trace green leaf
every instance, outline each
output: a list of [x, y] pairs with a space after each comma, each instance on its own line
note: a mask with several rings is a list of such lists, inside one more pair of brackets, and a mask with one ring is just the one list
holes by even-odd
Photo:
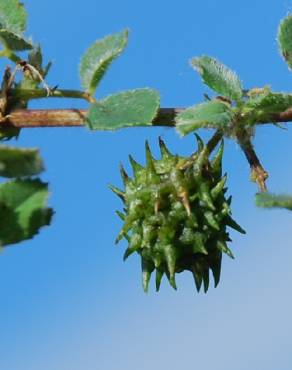
[[249, 98], [246, 102], [243, 108], [243, 114], [246, 114], [248, 124], [253, 125], [262, 120], [269, 122], [269, 121], [273, 122], [273, 115], [284, 111], [292, 107], [292, 94], [278, 93], [271, 92], [268, 88], [264, 88], [258, 93], [253, 93], [254, 90], [258, 91], [258, 89], [253, 89], [248, 92]]
[[282, 20], [279, 26], [277, 38], [280, 51], [284, 59], [287, 63], [290, 69], [292, 69], [292, 14], [290, 14]]
[[275, 93], [270, 91], [265, 91], [265, 92], [251, 96], [244, 106], [244, 109], [253, 109], [257, 111], [259, 115], [273, 113], [279, 113], [284, 111], [292, 107], [292, 94], [279, 93]]
[[33, 48], [33, 45], [20, 36], [6, 29], [0, 29], [0, 41], [4, 44], [5, 48], [9, 49], [10, 50], [19, 51], [28, 50]]
[[47, 184], [43, 183], [38, 179], [34, 180], [15, 180], [0, 184], [0, 245], [2, 246], [17, 243], [23, 240], [30, 239], [36, 234], [42, 226], [49, 225], [53, 214], [52, 209], [46, 207], [48, 193]]
[[17, 0], [0, 0], [0, 40], [4, 45], [6, 49], [17, 51], [20, 51], [32, 49], [32, 42], [26, 41], [22, 35], [26, 27], [27, 14], [22, 3]]
[[22, 3], [17, 0], [0, 0], [0, 28], [8, 30], [20, 36], [25, 30], [26, 26], [27, 14], [24, 7]]
[[292, 210], [292, 196], [286, 195], [277, 195], [269, 193], [260, 193], [256, 195], [256, 205], [260, 207], [267, 208], [285, 208], [291, 210]]
[[223, 129], [227, 128], [233, 118], [233, 113], [229, 105], [225, 103], [218, 100], [214, 100], [212, 101], [206, 102], [189, 108], [178, 114], [176, 118], [176, 130], [183, 136], [200, 128], [206, 127], [210, 128]]
[[158, 93], [154, 90], [146, 88], [141, 89], [130, 90], [112, 95], [91, 105], [87, 115], [87, 124], [90, 129], [95, 130], [115, 130], [121, 128], [135, 126], [150, 126], [158, 111], [160, 101]]
[[239, 101], [242, 97], [243, 93], [241, 83], [237, 75], [231, 70], [217, 60], [208, 56], [204, 56], [200, 57], [194, 58], [191, 61], [191, 65], [196, 69], [201, 76], [205, 84], [218, 93], [224, 96], [233, 100]]
[[110, 65], [121, 53], [127, 45], [128, 37], [128, 30], [123, 30], [122, 32], [110, 35], [102, 39], [97, 41], [88, 49], [83, 57], [82, 57], [80, 65], [80, 74], [81, 82], [83, 87], [89, 94], [93, 95], [98, 84], [107, 70]]
[[36, 149], [28, 149], [16, 148], [5, 146], [0, 146], [0, 176], [9, 178], [16, 177], [30, 176], [35, 175], [39, 173], [44, 169], [42, 160], [39, 155], [39, 151]]

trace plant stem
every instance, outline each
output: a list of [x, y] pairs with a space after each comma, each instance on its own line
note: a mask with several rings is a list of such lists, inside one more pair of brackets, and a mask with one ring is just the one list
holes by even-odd
[[6, 120], [2, 124], [0, 121], [0, 126], [2, 125], [6, 127], [28, 128], [45, 127], [80, 127], [85, 125], [86, 110], [74, 109], [60, 109], [44, 110], [40, 109], [36, 110], [31, 110], [26, 109], [22, 110], [15, 110], [11, 112]]
[[15, 90], [11, 90], [11, 96], [16, 100], [25, 100], [27, 101], [33, 99], [37, 99], [53, 97], [58, 98], [72, 98], [83, 99], [89, 102], [89, 103], [93, 103], [97, 100], [91, 96], [87, 93], [83, 91], [73, 90], [56, 89], [51, 91], [50, 95], [48, 95], [48, 91], [45, 89], [13, 89]]
[[263, 167], [260, 162], [259, 158], [258, 158], [251, 141], [252, 140], [248, 139], [239, 143], [250, 165], [251, 169], [251, 180], [257, 183], [261, 192], [266, 192], [267, 190], [266, 183], [264, 182], [268, 179], [268, 174]]
[[[1, 123], [0, 124], [4, 125], [7, 127], [29, 128], [42, 127], [79, 127], [85, 125], [86, 110], [78, 109], [56, 109], [44, 110], [38, 109], [36, 110], [29, 109], [25, 110], [15, 110], [11, 112], [5, 122]], [[153, 122], [153, 126], [163, 126], [174, 127], [175, 123], [174, 120], [177, 113], [181, 111], [181, 109], [161, 108], [156, 119]]]
[[213, 136], [211, 138], [206, 145], [208, 149], [208, 152], [210, 155], [220, 141], [222, 140], [223, 136], [223, 135], [222, 131], [218, 130], [217, 130]]
[[[76, 109], [60, 109], [38, 110], [15, 110], [10, 113], [11, 117], [4, 124], [7, 126], [12, 126], [21, 128], [40, 127], [73, 127], [84, 126], [84, 118], [86, 115], [86, 110]], [[153, 126], [158, 126], [175, 127], [175, 116], [184, 110], [184, 108], [160, 108], [160, 109], [156, 117], [152, 122]], [[272, 122], [287, 122], [292, 121], [292, 108], [283, 112], [275, 114], [270, 114], [266, 117], [261, 119], [257, 124], [269, 124]], [[83, 92], [72, 90], [57, 90], [53, 92], [52, 97], [67, 97], [84, 99], [89, 101], [89, 97]], [[35, 99], [47, 97], [47, 92], [45, 89], [35, 93], [35, 90], [29, 90], [28, 93], [32, 95], [30, 99], [37, 98]], [[13, 97], [17, 94], [16, 90], [12, 90]]]

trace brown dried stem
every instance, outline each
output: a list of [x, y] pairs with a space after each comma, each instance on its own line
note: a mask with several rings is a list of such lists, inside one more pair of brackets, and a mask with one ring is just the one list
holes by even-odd
[[[85, 122], [86, 110], [78, 109], [61, 109], [39, 110], [30, 109], [26, 110], [15, 110], [11, 112], [8, 120], [2, 125], [22, 128], [49, 127], [75, 127], [84, 126]], [[175, 127], [175, 116], [184, 110], [183, 108], [161, 108], [158, 113], [157, 117], [152, 121], [153, 126], [160, 126]], [[270, 114], [266, 117], [260, 119], [256, 124], [266, 124], [276, 122], [287, 122], [292, 121], [292, 108], [291, 108], [283, 112], [275, 114]]]
[[[5, 127], [29, 128], [42, 127], [79, 127], [85, 125], [86, 110], [78, 109], [53, 109], [47, 110], [35, 109], [28, 109], [26, 110], [15, 110], [9, 113], [9, 119], [2, 123]], [[171, 127], [175, 126], [175, 116], [183, 109], [169, 108], [161, 108], [157, 116], [153, 122], [153, 126], [167, 126]]]

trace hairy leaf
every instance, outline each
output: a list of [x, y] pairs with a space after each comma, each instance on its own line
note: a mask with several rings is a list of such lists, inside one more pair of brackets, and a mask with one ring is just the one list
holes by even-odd
[[158, 93], [154, 90], [146, 88], [141, 89], [130, 90], [112, 95], [91, 105], [87, 115], [87, 124], [90, 129], [95, 130], [114, 130], [125, 127], [138, 126], [147, 126], [151, 125], [152, 121], [156, 116], [160, 101]]
[[108, 68], [113, 61], [115, 59], [119, 56], [126, 46], [128, 39], [128, 30], [123, 30], [122, 32], [110, 35], [102, 39], [97, 41], [88, 49], [83, 57], [82, 57], [80, 65], [80, 76], [82, 85], [85, 90], [89, 92], [89, 94], [93, 95], [98, 84], [102, 78]]
[[274, 93], [267, 89], [262, 89], [262, 92], [254, 94], [252, 89], [250, 90], [249, 95], [250, 96], [243, 108], [243, 113], [247, 115], [247, 121], [249, 125], [253, 125], [262, 119], [267, 120], [271, 120], [273, 123], [273, 115], [284, 111], [292, 107], [292, 94], [278, 93]]
[[205, 84], [218, 93], [228, 98], [238, 101], [242, 98], [242, 88], [241, 83], [237, 75], [231, 70], [214, 58], [207, 56], [204, 56], [191, 59], [191, 64], [198, 72], [201, 76]]
[[256, 205], [260, 207], [269, 208], [285, 208], [291, 210], [292, 210], [292, 196], [286, 195], [277, 195], [269, 193], [261, 193], [256, 195]]
[[257, 110], [259, 114], [268, 113], [277, 113], [282, 112], [292, 107], [292, 94], [279, 93], [275, 93], [270, 91], [253, 96], [252, 95], [245, 105], [245, 108], [251, 108]]
[[26, 27], [27, 14], [22, 3], [17, 0], [0, 0], [0, 28], [8, 30], [20, 36], [24, 31]]
[[0, 184], [0, 246], [17, 243], [23, 240], [30, 239], [36, 234], [42, 226], [49, 225], [53, 214], [52, 209], [46, 207], [48, 193], [47, 184], [37, 179], [35, 180], [14, 180]]
[[290, 14], [282, 20], [279, 26], [277, 38], [280, 51], [284, 59], [287, 63], [290, 69], [292, 69], [292, 14]]
[[16, 177], [30, 176], [35, 175], [39, 173], [44, 169], [42, 160], [39, 155], [39, 151], [36, 149], [28, 149], [16, 148], [5, 146], [0, 146], [0, 176], [9, 178]]
[[202, 103], [189, 108], [177, 115], [176, 120], [176, 130], [183, 136], [187, 134], [200, 128], [206, 127], [210, 128], [223, 129], [227, 127], [233, 118], [233, 113], [230, 107], [225, 103], [218, 100], [213, 100], [213, 101]]
[[3, 43], [6, 48], [11, 50], [18, 51], [28, 50], [33, 48], [33, 45], [17, 34], [14, 33], [6, 29], [0, 29], [0, 41]]

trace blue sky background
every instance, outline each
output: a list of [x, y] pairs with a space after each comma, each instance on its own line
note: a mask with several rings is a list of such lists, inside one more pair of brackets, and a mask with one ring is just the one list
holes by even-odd
[[[114, 239], [121, 225], [113, 210], [122, 208], [120, 202], [107, 188], [108, 183], [121, 184], [118, 165], [121, 160], [129, 169], [127, 156], [130, 152], [140, 162], [144, 162], [144, 140], [149, 139], [154, 153], [158, 153], [157, 137], [161, 135], [173, 152], [188, 155], [194, 150], [194, 137], [179, 138], [172, 129], [163, 128], [122, 130], [116, 133], [100, 132], [91, 133], [84, 128], [66, 129], [39, 129], [23, 130], [17, 146], [40, 147], [47, 169], [42, 178], [50, 183], [50, 203], [56, 211], [53, 224], [33, 240], [5, 249], [0, 258], [0, 368], [4, 370], [159, 370], [195, 369], [206, 370], [291, 370], [292, 254], [291, 236], [292, 214], [283, 210], [265, 211], [254, 207], [255, 185], [249, 182], [249, 166], [235, 142], [227, 142], [223, 167], [228, 173], [229, 194], [233, 194], [233, 216], [248, 232], [246, 237], [232, 232], [233, 242], [231, 247], [236, 257], [235, 261], [224, 258], [221, 282], [217, 289], [210, 288], [209, 292], [197, 294], [190, 273], [177, 275], [178, 291], [173, 291], [165, 280], [158, 295], [152, 285], [147, 296], [142, 291], [139, 257], [132, 257], [124, 264], [122, 260], [125, 244], [115, 247]], [[47, 60], [52, 59], [54, 64], [48, 79], [50, 85], [65, 88], [79, 88], [78, 67], [80, 56], [89, 45], [97, 39], [127, 27], [131, 29], [128, 49], [114, 64], [100, 85], [96, 96], [103, 97], [111, 93], [131, 88], [149, 86], [160, 90], [163, 107], [186, 106], [202, 101], [204, 92], [209, 92], [188, 64], [189, 57], [206, 54], [216, 57], [238, 72], [246, 88], [270, 84], [274, 90], [292, 91], [292, 76], [277, 50], [276, 33], [279, 22], [292, 8], [292, 1], [247, 0], [239, 2], [228, 0], [182, 1], [113, 1], [26, 0], [25, 4], [29, 12], [29, 34], [43, 46]], [[269, 187], [272, 192], [292, 192], [291, 129], [287, 131], [271, 127], [258, 128], [255, 143], [263, 163], [270, 173]], [[85, 107], [84, 102], [52, 100], [34, 103], [31, 107]], [[206, 139], [211, 133], [202, 132]]]

